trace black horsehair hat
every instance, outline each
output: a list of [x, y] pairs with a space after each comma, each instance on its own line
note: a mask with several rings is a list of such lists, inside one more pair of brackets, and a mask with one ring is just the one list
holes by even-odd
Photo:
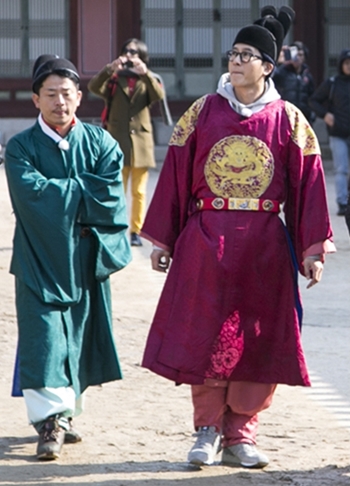
[[77, 69], [72, 62], [64, 58], [60, 58], [56, 55], [45, 54], [38, 57], [34, 64], [33, 68], [32, 83], [32, 89], [34, 93], [39, 94], [40, 87], [47, 77], [53, 74], [57, 74], [66, 77], [68, 77], [74, 81], [79, 85], [80, 79]]
[[276, 63], [283, 44], [283, 40], [287, 34], [295, 16], [294, 10], [287, 6], [282, 6], [277, 13], [275, 6], [264, 6], [261, 11], [261, 17], [252, 24], [240, 29], [232, 45], [239, 43], [247, 44], [258, 49], [261, 53], [266, 61]]
[[35, 74], [39, 67], [40, 67], [49, 60], [56, 59], [60, 57], [58, 55], [46, 54], [42, 54], [44, 55], [40, 55], [36, 60], [33, 66], [32, 75], [33, 80], [34, 79]]

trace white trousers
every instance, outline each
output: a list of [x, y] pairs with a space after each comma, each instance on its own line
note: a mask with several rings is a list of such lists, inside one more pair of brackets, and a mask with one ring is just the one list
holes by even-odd
[[29, 422], [32, 424], [42, 421], [53, 415], [62, 414], [66, 417], [71, 417], [79, 415], [83, 410], [83, 395], [77, 398], [72, 387], [60, 387], [57, 388], [23, 389], [23, 395], [25, 400]]

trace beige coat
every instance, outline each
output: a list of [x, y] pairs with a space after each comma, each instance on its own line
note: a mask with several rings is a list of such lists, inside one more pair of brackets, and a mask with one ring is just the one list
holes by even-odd
[[[148, 70], [145, 75], [141, 75], [136, 83], [133, 96], [130, 98], [128, 90], [127, 78], [123, 76], [118, 77], [116, 92], [112, 100], [108, 120], [107, 129], [110, 133], [119, 143], [124, 154], [124, 165], [128, 165], [132, 164], [135, 167], [155, 167], [154, 147], [153, 132], [149, 108], [152, 103], [161, 99], [165, 96], [163, 89], [156, 79], [152, 75]], [[107, 66], [89, 81], [88, 87], [89, 91], [103, 98], [107, 103], [108, 95], [108, 91], [107, 87], [110, 74]]]

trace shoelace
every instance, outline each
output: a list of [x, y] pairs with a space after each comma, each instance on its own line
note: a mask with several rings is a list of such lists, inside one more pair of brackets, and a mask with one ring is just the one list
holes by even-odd
[[197, 439], [197, 445], [200, 446], [204, 445], [208, 442], [208, 438], [213, 446], [217, 436], [217, 434], [209, 429], [203, 429], [203, 428], [197, 432], [193, 434]]
[[51, 422], [45, 424], [45, 428], [44, 432], [42, 436], [43, 441], [46, 442], [57, 441], [59, 434], [60, 428], [57, 422]]

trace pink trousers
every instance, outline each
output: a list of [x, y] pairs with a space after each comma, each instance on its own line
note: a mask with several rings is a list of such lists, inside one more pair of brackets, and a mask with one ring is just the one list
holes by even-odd
[[227, 447], [238, 443], [243, 443], [256, 444], [256, 439], [258, 424], [258, 413], [271, 405], [273, 395], [277, 385], [248, 382], [233, 382], [210, 380], [206, 380], [204, 385], [191, 385], [194, 413], [194, 425], [196, 429], [203, 426], [215, 426], [216, 430], [222, 433], [223, 439], [223, 447]]

